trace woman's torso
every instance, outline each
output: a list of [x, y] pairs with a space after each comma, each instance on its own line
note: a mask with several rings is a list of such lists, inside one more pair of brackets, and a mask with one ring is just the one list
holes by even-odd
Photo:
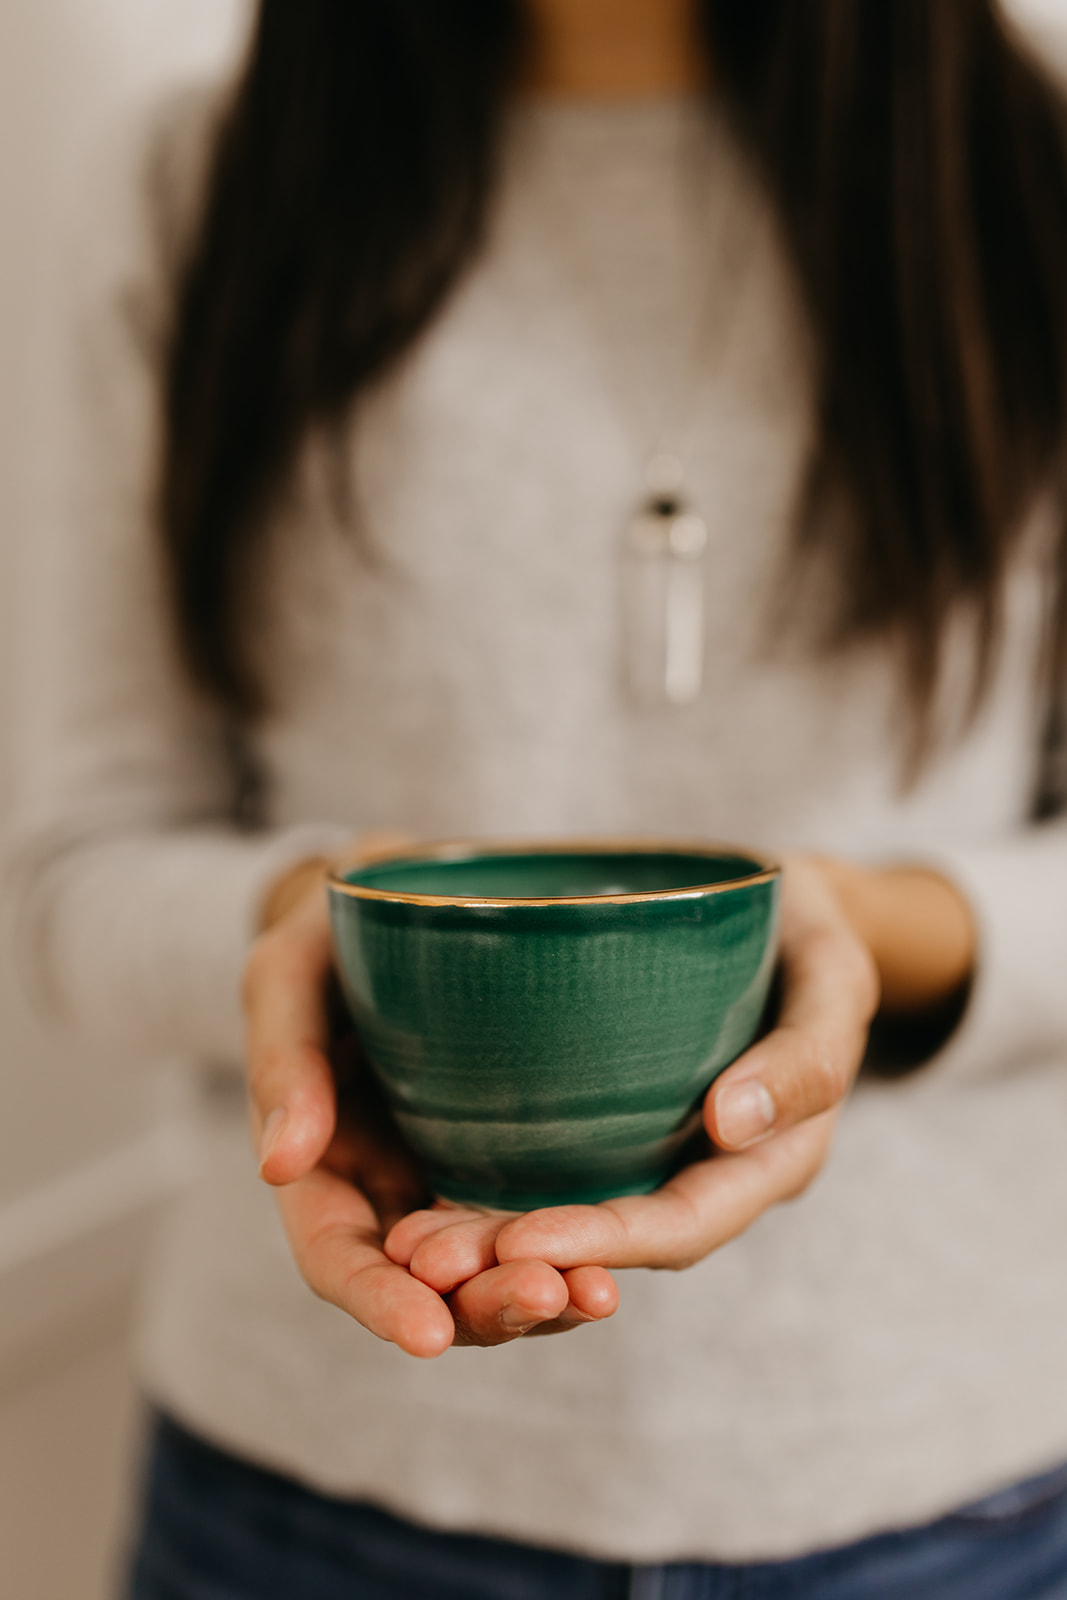
[[[816, 566], [800, 589], [786, 562], [811, 439], [812, 363], [799, 306], [767, 207], [721, 124], [669, 105], [540, 109], [519, 114], [490, 245], [425, 339], [361, 406], [350, 444], [355, 526], [342, 527], [331, 506], [329, 451], [309, 450], [298, 502], [277, 525], [258, 626], [278, 700], [255, 737], [271, 822], [327, 818], [354, 828], [399, 827], [425, 836], [658, 832], [870, 856], [927, 855], [1002, 839], [1025, 818], [1036, 736], [1034, 673], [1042, 608], [1039, 565], [1020, 560], [1010, 590], [1004, 653], [980, 720], [903, 792], [899, 702], [891, 663], [880, 646], [821, 656], [792, 624], [826, 586]], [[146, 1379], [157, 1397], [212, 1438], [336, 1491], [378, 1499], [416, 1518], [633, 1558], [778, 1556], [930, 1515], [1067, 1452], [1067, 1399], [1059, 1399], [1059, 1327], [1067, 1301], [1055, 1264], [1067, 1196], [1067, 1105], [1059, 1062], [1020, 1060], [1014, 1079], [972, 1067], [966, 1032], [934, 1069], [902, 1085], [862, 1083], [846, 1113], [830, 1167], [813, 1191], [698, 1267], [680, 1275], [624, 1274], [622, 1310], [605, 1327], [419, 1365], [316, 1302], [296, 1277], [267, 1193], [256, 1186], [237, 1111], [213, 1112], [202, 1181], [177, 1219], [152, 1292], [144, 1342]], [[635, 706], [627, 696], [620, 587], [622, 535], [641, 494], [649, 415], [678, 392], [672, 447], [685, 459], [692, 499], [707, 522], [705, 687], [691, 706]], [[693, 382], [671, 379], [679, 348], [699, 348]], [[704, 172], [700, 203], [691, 203], [694, 150]]]

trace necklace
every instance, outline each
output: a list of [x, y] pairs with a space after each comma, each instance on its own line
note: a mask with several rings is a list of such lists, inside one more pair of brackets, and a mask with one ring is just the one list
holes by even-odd
[[645, 469], [647, 497], [627, 526], [623, 550], [623, 625], [626, 673], [630, 694], [639, 705], [654, 705], [663, 701], [684, 706], [698, 699], [703, 685], [704, 631], [704, 559], [708, 544], [707, 525], [685, 496], [683, 463], [671, 453], [660, 451], [650, 456]]
[[[602, 384], [630, 441], [638, 488], [635, 509], [625, 522], [620, 543], [623, 675], [630, 699], [639, 706], [689, 705], [699, 698], [704, 684], [706, 569], [710, 532], [687, 482], [683, 444], [697, 374], [724, 355], [733, 320], [720, 314], [713, 341], [709, 324], [713, 304], [722, 298], [724, 267], [731, 283], [736, 281], [740, 235], [734, 192], [737, 164], [716, 159], [725, 142], [722, 128], [712, 128], [710, 111], [702, 104], [659, 108], [675, 115], [664, 168], [673, 207], [673, 282], [658, 285], [674, 309], [666, 335], [658, 348], [659, 382], [645, 370], [636, 382], [621, 368], [626, 326], [622, 316], [611, 319], [609, 286], [602, 271], [583, 256], [577, 242], [578, 224], [562, 205], [553, 206], [553, 237], [557, 258], [577, 292], [594, 335]], [[686, 277], [685, 266], [696, 261], [702, 269], [698, 287]]]

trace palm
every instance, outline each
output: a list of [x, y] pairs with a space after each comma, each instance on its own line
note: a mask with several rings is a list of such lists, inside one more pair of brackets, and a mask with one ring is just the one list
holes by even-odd
[[[323, 894], [310, 894], [262, 938], [250, 961], [246, 990], [250, 1088], [264, 1150], [261, 1173], [278, 1188], [280, 1207], [297, 1263], [311, 1288], [377, 1334], [418, 1356], [437, 1356], [451, 1344], [499, 1344], [529, 1332], [558, 1332], [613, 1314], [618, 1298], [611, 1267], [687, 1267], [744, 1230], [766, 1209], [803, 1191], [825, 1159], [838, 1107], [861, 1059], [878, 989], [869, 953], [858, 940], [817, 864], [797, 859], [787, 868], [783, 900], [781, 1008], [774, 1028], [716, 1081], [705, 1102], [704, 1121], [715, 1153], [684, 1168], [657, 1193], [583, 1206], [560, 1206], [510, 1218], [430, 1202], [417, 1165], [399, 1137], [349, 1038], [338, 1045], [328, 1006], [332, 945]], [[738, 1092], [750, 1101], [754, 1081], [766, 1088], [775, 1123], [760, 1134], [736, 1137]]]
[[336, 1090], [336, 1121], [331, 1139], [313, 1170], [279, 1190], [279, 1204], [290, 1241], [307, 1279], [320, 1294], [414, 1355], [435, 1355], [448, 1346], [497, 1344], [530, 1332], [562, 1332], [613, 1312], [618, 1295], [608, 1272], [584, 1265], [564, 1273], [537, 1259], [500, 1263], [490, 1248], [478, 1268], [440, 1285], [420, 1280], [385, 1253], [385, 1236], [412, 1216], [438, 1218], [444, 1226], [455, 1219], [453, 1208], [432, 1201], [417, 1161], [403, 1141], [350, 1032], [335, 1040], [331, 1052]]

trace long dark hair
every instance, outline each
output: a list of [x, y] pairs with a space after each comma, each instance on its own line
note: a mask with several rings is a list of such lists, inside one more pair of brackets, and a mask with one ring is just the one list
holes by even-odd
[[[995, 647], [1001, 579], [1025, 510], [1056, 469], [1067, 432], [1067, 163], [1059, 100], [987, 0], [702, 0], [701, 13], [716, 84], [775, 201], [811, 319], [818, 356], [819, 435], [797, 549], [829, 541], [845, 583], [834, 638], [895, 637], [920, 723], [936, 680], [946, 620], [958, 601], [970, 602], [978, 619], [978, 687]], [[491, 192], [497, 130], [523, 49], [521, 0], [263, 0], [246, 68], [218, 137], [200, 222], [180, 285], [166, 380], [161, 519], [181, 643], [192, 678], [236, 713], [253, 712], [265, 699], [247, 651], [243, 580], [267, 515], [309, 430], [343, 421], [361, 388], [384, 371], [429, 323], [481, 243]]]

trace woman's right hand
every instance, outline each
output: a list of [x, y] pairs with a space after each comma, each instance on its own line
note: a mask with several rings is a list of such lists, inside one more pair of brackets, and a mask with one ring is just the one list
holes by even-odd
[[[263, 930], [252, 949], [245, 974], [246, 1060], [253, 1133], [263, 1180], [276, 1187], [282, 1219], [299, 1269], [312, 1290], [380, 1337], [419, 1357], [434, 1357], [453, 1344], [497, 1345], [529, 1332], [559, 1332], [612, 1315], [619, 1301], [611, 1273], [596, 1265], [561, 1272], [535, 1259], [490, 1266], [446, 1293], [438, 1293], [386, 1257], [383, 1241], [394, 1223], [429, 1203], [415, 1159], [403, 1144], [372, 1080], [362, 1067], [353, 1034], [336, 1030], [330, 996], [333, 982], [332, 946], [325, 881], [327, 863], [303, 863], [277, 884], [267, 898]], [[371, 848], [364, 840], [352, 856], [364, 859], [383, 845], [379, 838]]]

